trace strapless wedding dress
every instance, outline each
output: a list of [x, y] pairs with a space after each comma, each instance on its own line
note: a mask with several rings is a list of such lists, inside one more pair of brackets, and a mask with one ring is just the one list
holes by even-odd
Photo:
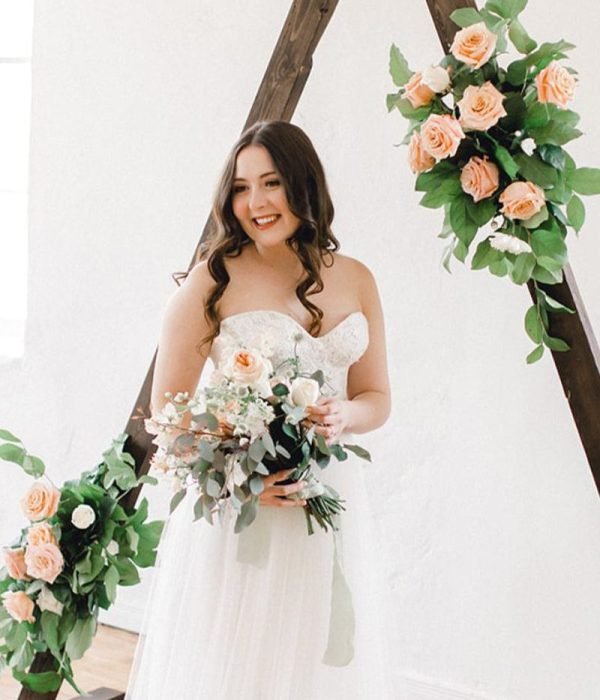
[[[392, 700], [384, 615], [386, 597], [378, 529], [364, 484], [372, 466], [350, 453], [346, 462], [333, 461], [318, 476], [336, 489], [346, 501], [337, 538], [317, 527], [314, 535], [308, 537], [305, 516], [301, 508], [260, 507], [256, 521], [239, 535], [233, 533], [233, 522], [212, 526], [203, 520], [193, 522], [194, 495], [190, 492], [168, 520], [161, 539], [154, 576], [126, 695], [127, 700]], [[304, 371], [322, 369], [336, 394], [346, 399], [347, 372], [361, 356], [369, 343], [368, 321], [362, 312], [353, 312], [327, 334], [315, 339], [291, 317], [279, 312], [255, 310], [224, 318], [211, 350], [211, 358], [216, 365], [225, 350], [240, 343], [255, 347], [265, 343], [273, 349], [272, 366], [297, 352]], [[353, 435], [343, 433], [338, 441], [355, 443]]]

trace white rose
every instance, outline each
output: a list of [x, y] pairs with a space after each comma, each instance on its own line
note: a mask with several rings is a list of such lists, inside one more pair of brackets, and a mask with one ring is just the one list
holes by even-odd
[[516, 255], [524, 253], [528, 253], [532, 252], [531, 246], [515, 236], [502, 233], [495, 233], [490, 239], [490, 243], [491, 247], [503, 252], [508, 252]]
[[54, 595], [48, 587], [43, 586], [36, 601], [39, 608], [43, 611], [48, 611], [60, 615], [62, 614], [64, 606]]
[[297, 377], [292, 382], [290, 396], [292, 403], [296, 406], [306, 407], [310, 405], [315, 404], [318, 399], [320, 391], [319, 383], [315, 379], [302, 377]]
[[79, 529], [85, 529], [94, 523], [96, 516], [95, 511], [88, 504], [81, 504], [74, 509], [72, 513], [71, 520], [72, 524]]
[[114, 556], [118, 554], [119, 550], [119, 545], [115, 540], [111, 540], [107, 546], [106, 549], [107, 553]]
[[441, 93], [447, 90], [450, 84], [450, 78], [447, 70], [441, 66], [436, 66], [430, 65], [422, 71], [422, 75], [421, 82], [436, 93]]

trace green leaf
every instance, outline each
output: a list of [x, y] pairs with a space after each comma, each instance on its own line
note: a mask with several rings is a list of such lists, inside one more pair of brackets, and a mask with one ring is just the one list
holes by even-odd
[[527, 364], [532, 364], [540, 360], [543, 355], [544, 351], [544, 347], [541, 343], [531, 352], [527, 356], [526, 360]]
[[485, 5], [485, 9], [491, 12], [493, 12], [506, 19], [515, 19], [523, 10], [527, 4], [527, 0], [488, 0]]
[[263, 478], [259, 475], [253, 475], [249, 481], [249, 485], [251, 493], [256, 496], [260, 495], [263, 491], [265, 487], [264, 488], [264, 483]]
[[576, 192], [582, 195], [593, 195], [600, 194], [600, 168], [581, 167], [567, 174], [567, 184]]
[[543, 335], [543, 342], [546, 346], [552, 350], [562, 352], [568, 351], [571, 347], [563, 340], [558, 338], [552, 337], [545, 333]]
[[13, 444], [7, 443], [9, 444], [0, 445], [0, 459], [17, 464], [22, 467], [26, 452], [23, 447]]
[[169, 514], [173, 513], [173, 512], [185, 496], [187, 491], [183, 488], [176, 492], [171, 499], [169, 509]]
[[528, 65], [526, 59], [519, 59], [521, 60], [514, 61], [510, 63], [507, 69], [507, 79], [510, 84], [516, 86], [522, 85], [526, 81], [528, 70]]
[[103, 580], [105, 587], [107, 596], [111, 604], [116, 601], [117, 587], [119, 580], [120, 576], [117, 568], [113, 565], [108, 567]]
[[538, 227], [549, 218], [549, 210], [545, 204], [540, 211], [536, 214], [526, 220], [522, 220], [521, 223], [522, 226], [528, 229], [534, 229]]
[[94, 616], [89, 616], [83, 619], [77, 619], [73, 628], [67, 640], [65, 648], [66, 652], [72, 660], [80, 659], [91, 644], [94, 635], [96, 630], [96, 620]]
[[538, 153], [542, 160], [558, 170], [564, 170], [566, 165], [566, 160], [567, 154], [560, 146], [556, 146], [549, 144], [543, 144], [537, 147], [536, 152]]
[[543, 324], [539, 314], [539, 311], [537, 305], [532, 305], [527, 311], [525, 317], [525, 329], [529, 337], [536, 343], [541, 343], [544, 330]]
[[53, 671], [49, 671], [37, 673], [28, 673], [20, 671], [13, 671], [14, 678], [25, 687], [37, 693], [47, 693], [57, 691], [62, 683], [62, 676]]
[[529, 65], [537, 65], [540, 69], [546, 66], [554, 59], [565, 58], [565, 52], [576, 47], [572, 44], [563, 40], [559, 40], [558, 42], [545, 42], [535, 51], [528, 56], [527, 59]]
[[483, 269], [492, 263], [496, 262], [502, 258], [502, 253], [491, 246], [489, 237], [478, 244], [476, 251], [471, 261], [471, 269], [477, 270], [478, 269]]
[[28, 454], [27, 453], [24, 457], [22, 465], [23, 469], [27, 474], [36, 478], [40, 478], [45, 472], [45, 466], [41, 459]]
[[537, 297], [544, 305], [547, 309], [555, 313], [568, 313], [572, 314], [576, 313], [574, 309], [569, 308], [550, 296], [548, 294], [538, 287], [537, 286], [536, 291]]
[[477, 224], [470, 218], [468, 207], [468, 195], [464, 195], [455, 197], [450, 206], [450, 220], [455, 234], [467, 249], [476, 235], [478, 228]]
[[499, 163], [504, 171], [508, 174], [511, 179], [515, 178], [519, 170], [519, 166], [510, 153], [506, 148], [498, 144], [494, 144], [494, 154], [496, 159]]
[[552, 120], [545, 126], [538, 128], [529, 128], [527, 133], [539, 144], [549, 144], [561, 146], [581, 136], [582, 132], [571, 125], [567, 123], [562, 123], [556, 120]]
[[2, 439], [8, 442], [22, 443], [22, 441], [7, 430], [1, 429], [0, 430], [0, 439]]
[[506, 257], [502, 257], [501, 259], [493, 263], [489, 264], [489, 269], [492, 274], [496, 276], [501, 277], [505, 276], [509, 273], [511, 266], [510, 261]]
[[558, 179], [556, 185], [544, 191], [544, 195], [548, 201], [558, 204], [565, 204], [569, 202], [573, 194], [571, 188], [567, 185], [567, 181], [565, 171], [557, 171]]
[[219, 422], [217, 418], [212, 413], [208, 412], [204, 412], [195, 416], [193, 413], [193, 418], [194, 422], [198, 424], [197, 427], [200, 430], [207, 430], [213, 432], [217, 430], [219, 426]]
[[475, 8], [461, 8], [454, 11], [450, 14], [450, 19], [459, 27], [463, 28], [483, 21], [483, 17]]
[[567, 262], [567, 249], [564, 241], [559, 231], [555, 229], [549, 231], [541, 229], [532, 232], [531, 237], [531, 246], [539, 264], [547, 269], [555, 270], [563, 267]]
[[345, 450], [352, 452], [360, 458], [365, 460], [371, 462], [371, 456], [369, 452], [364, 448], [358, 445], [344, 443], [342, 446]]
[[523, 284], [529, 280], [536, 263], [535, 256], [529, 253], [523, 253], [516, 256], [516, 259], [510, 272], [510, 277], [515, 284]]
[[406, 84], [413, 74], [413, 71], [411, 71], [405, 58], [396, 45], [392, 44], [390, 48], [389, 65], [389, 70], [394, 84], [400, 87]]
[[41, 626], [43, 637], [47, 644], [49, 649], [55, 657], [60, 657], [60, 647], [58, 635], [58, 627], [60, 619], [59, 615], [56, 614], [49, 611], [43, 611], [41, 615]]
[[257, 437], [251, 444], [249, 448], [248, 453], [251, 459], [258, 463], [261, 461], [266, 453], [267, 449], [261, 439]]
[[514, 155], [514, 159], [518, 165], [521, 175], [527, 180], [529, 180], [543, 188], [552, 186], [556, 184], [558, 179], [558, 175], [556, 169], [552, 166], [546, 163], [535, 153], [531, 156], [524, 153]]
[[557, 270], [548, 270], [540, 265], [536, 265], [532, 273], [532, 278], [546, 284], [556, 284], [563, 281], [563, 277], [562, 268]]
[[456, 166], [443, 159], [435, 165], [429, 172], [419, 174], [415, 182], [415, 191], [431, 191], [436, 189], [443, 185], [450, 177], [460, 181], [460, 171]]
[[549, 123], [551, 118], [548, 104], [534, 101], [527, 108], [524, 124], [525, 129], [533, 129], [543, 127]]
[[237, 516], [234, 531], [237, 534], [252, 523], [258, 513], [258, 501], [257, 497], [253, 497], [246, 501], [242, 506], [240, 514]]
[[527, 54], [534, 50], [537, 46], [537, 42], [532, 39], [522, 25], [517, 19], [512, 19], [514, 20], [510, 23], [508, 35], [514, 46], [520, 53]]
[[582, 201], [578, 196], [574, 194], [569, 201], [567, 205], [567, 216], [570, 224], [576, 232], [580, 231], [585, 221], [585, 207]]
[[497, 210], [497, 206], [495, 202], [492, 198], [487, 198], [476, 203], [470, 196], [466, 196], [466, 204], [469, 216], [476, 223], [478, 227], [482, 227], [493, 218]]
[[272, 457], [276, 457], [277, 453], [275, 447], [275, 445], [271, 436], [268, 432], [265, 432], [261, 438], [264, 446], [265, 446], [266, 450]]

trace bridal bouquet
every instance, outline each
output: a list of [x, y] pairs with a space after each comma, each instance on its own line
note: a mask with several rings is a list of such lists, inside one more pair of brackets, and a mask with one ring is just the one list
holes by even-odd
[[[424, 193], [420, 203], [426, 207], [444, 209], [444, 223], [439, 237], [451, 239], [442, 260], [448, 272], [450, 255], [464, 262], [481, 228], [489, 224], [491, 229], [479, 241], [471, 261], [471, 269], [488, 268], [493, 275], [508, 276], [516, 285], [532, 281], [537, 302], [527, 310], [524, 328], [537, 347], [526, 357], [529, 364], [541, 359], [545, 346], [558, 352], [570, 349], [566, 342], [549, 334], [548, 312], [575, 313], [539, 287], [538, 282], [551, 285], [562, 281], [567, 258], [566, 238], [568, 227], [578, 233], [585, 222], [585, 207], [579, 195], [600, 194], [600, 168], [578, 167], [563, 146], [582, 134], [577, 128], [579, 114], [567, 108], [576, 88], [576, 71], [560, 62], [574, 46], [564, 40], [539, 45], [530, 37], [518, 19], [528, 0], [488, 0], [482, 9], [464, 8], [452, 12], [451, 19], [462, 29], [456, 33], [450, 51], [439, 64], [414, 73], [397, 47], [392, 44], [390, 56], [390, 74], [399, 91], [387, 96], [388, 111], [397, 108], [408, 121], [408, 132], [402, 143], [408, 144], [409, 166], [417, 176], [416, 190]], [[497, 59], [507, 52], [508, 39], [522, 56], [503, 67]]]
[[[146, 430], [156, 436], [153, 441], [158, 447], [151, 461], [151, 473], [166, 475], [173, 480], [175, 492], [169, 510], [174, 511], [192, 485], [198, 491], [198, 497], [194, 507], [195, 519], [205, 518], [212, 525], [215, 512], [222, 523], [225, 512], [230, 507], [237, 514], [234, 530], [238, 533], [253, 522], [258, 512], [259, 496], [264, 488], [263, 477], [280, 470], [295, 468], [289, 479], [281, 483], [305, 482], [306, 486], [289, 497], [307, 499], [304, 507], [309, 535], [314, 533], [313, 520], [324, 529], [336, 529], [336, 517], [344, 508], [340, 494], [317, 478], [314, 467], [326, 468], [332, 456], [343, 462], [350, 451], [370, 461], [370, 453], [356, 445], [327, 444], [325, 440], [306, 419], [308, 406], [316, 403], [326, 380], [321, 370], [308, 375], [302, 371], [297, 355], [284, 361], [274, 368], [266, 353], [254, 348], [232, 347], [211, 376], [209, 385], [191, 398], [188, 393], [166, 394], [169, 400], [160, 413], [145, 421]], [[189, 427], [182, 427], [189, 418]]]
[[[108, 608], [115, 601], [117, 585], [132, 585], [139, 582], [138, 567], [149, 567], [155, 564], [156, 550], [164, 522], [146, 522], [148, 502], [144, 498], [138, 508], [127, 511], [119, 504], [120, 498], [139, 483], [156, 482], [151, 476], [136, 478], [133, 457], [122, 450], [127, 435], [121, 434], [103, 454], [103, 460], [95, 469], [83, 473], [80, 478], [68, 481], [59, 490], [45, 475], [45, 466], [41, 460], [27, 452], [19, 439], [6, 430], [0, 430], [0, 459], [16, 463], [35, 480], [21, 501], [22, 510], [28, 522], [14, 542], [3, 550], [5, 567], [0, 570], [0, 640], [0, 672], [7, 664], [20, 684], [40, 693], [56, 691], [64, 678], [81, 694], [74, 680], [71, 662], [82, 657], [95, 635], [99, 608]], [[27, 670], [38, 652], [52, 655], [52, 670], [29, 674]]]

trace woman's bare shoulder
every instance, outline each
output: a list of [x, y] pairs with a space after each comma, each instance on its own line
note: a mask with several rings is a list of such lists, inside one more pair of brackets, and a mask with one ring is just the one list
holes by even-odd
[[333, 253], [334, 263], [333, 267], [337, 269], [339, 273], [344, 276], [349, 275], [353, 277], [355, 282], [362, 282], [367, 283], [374, 277], [366, 264], [356, 258], [336, 252]]

